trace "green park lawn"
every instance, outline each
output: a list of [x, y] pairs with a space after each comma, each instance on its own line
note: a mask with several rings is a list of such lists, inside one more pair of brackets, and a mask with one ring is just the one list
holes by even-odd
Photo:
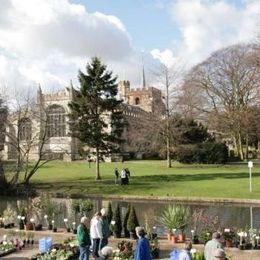
[[[133, 195], [148, 196], [183, 197], [226, 198], [260, 199], [260, 165], [253, 167], [253, 193], [249, 192], [249, 178], [248, 168], [246, 163], [223, 165], [186, 165], [174, 163], [172, 168], [166, 168], [166, 161], [132, 161], [121, 163], [101, 163], [100, 167], [102, 180], [95, 181], [95, 166], [93, 162], [90, 169], [86, 162], [68, 162], [54, 161], [46, 165], [37, 172], [32, 180], [34, 187], [39, 191], [59, 193], [65, 196], [76, 196], [92, 194], [113, 195], [125, 195], [129, 196]], [[114, 169], [116, 166], [120, 170], [124, 167], [128, 167], [131, 172], [130, 186], [114, 185]]]

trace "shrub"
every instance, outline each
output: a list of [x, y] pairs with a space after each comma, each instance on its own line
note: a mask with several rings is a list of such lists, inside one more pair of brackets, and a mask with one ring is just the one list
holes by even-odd
[[175, 157], [179, 162], [184, 163], [196, 163], [217, 164], [222, 164], [227, 162], [228, 160], [228, 149], [226, 145], [221, 143], [208, 142], [204, 143], [191, 145], [182, 145], [178, 147], [175, 151]]
[[109, 202], [108, 207], [107, 216], [109, 224], [110, 224], [113, 217], [112, 205], [111, 202]]
[[130, 232], [135, 233], [135, 229], [138, 225], [139, 227], [139, 224], [135, 210], [134, 206], [132, 204], [131, 206], [129, 216], [127, 222], [127, 230]]
[[120, 210], [118, 203], [117, 205], [113, 219], [115, 221], [113, 229], [114, 233], [119, 237], [121, 236], [122, 228], [122, 224]]
[[72, 205], [73, 206], [71, 206], [76, 218], [77, 214], [80, 214], [82, 217], [82, 215], [86, 216], [93, 208], [93, 203], [89, 200], [75, 199], [77, 200], [73, 200]]
[[129, 203], [128, 206], [126, 214], [124, 218], [123, 225], [124, 236], [127, 238], [131, 236], [130, 235], [128, 228], [127, 230], [127, 222], [129, 217], [131, 206]]

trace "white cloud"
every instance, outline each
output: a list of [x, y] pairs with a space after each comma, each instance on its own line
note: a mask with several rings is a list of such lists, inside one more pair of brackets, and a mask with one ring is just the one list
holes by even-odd
[[[179, 29], [182, 38], [173, 46], [174, 56], [170, 54], [168, 57], [174, 62], [176, 58], [187, 62], [191, 65], [201, 61], [207, 57], [212, 52], [220, 48], [240, 42], [250, 42], [255, 38], [260, 25], [260, 1], [256, 0], [244, 1], [242, 6], [232, 4], [226, 0], [220, 0], [216, 1], [210, 0], [174, 0], [171, 6], [170, 12], [174, 23]], [[157, 57], [161, 55], [163, 57], [166, 52], [169, 53], [168, 49], [160, 51], [155, 50], [150, 53], [156, 53]]]
[[1, 3], [0, 14], [0, 84], [4, 84], [12, 88], [26, 87], [30, 85], [37, 86], [39, 82], [46, 88], [60, 87], [69, 84], [69, 80], [72, 79], [77, 83], [77, 72], [79, 68], [84, 69], [86, 63], [90, 57], [97, 56], [101, 57], [106, 63], [121, 64], [125, 62], [126, 66], [134, 51], [131, 45], [131, 40], [124, 26], [118, 18], [110, 15], [105, 15], [101, 13], [89, 13], [84, 6], [70, 3], [66, 0], [6, 0]]

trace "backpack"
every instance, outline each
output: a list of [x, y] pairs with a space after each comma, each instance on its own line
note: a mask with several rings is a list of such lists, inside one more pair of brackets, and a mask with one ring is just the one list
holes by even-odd
[[179, 258], [180, 253], [181, 251], [177, 249], [173, 250], [170, 254], [170, 260], [178, 260]]

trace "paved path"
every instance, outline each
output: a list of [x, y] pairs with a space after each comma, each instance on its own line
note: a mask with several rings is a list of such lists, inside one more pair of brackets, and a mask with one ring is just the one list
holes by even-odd
[[[225, 248], [227, 253], [232, 256], [232, 260], [260, 260], [260, 250], [246, 250], [242, 251], [236, 248]], [[22, 250], [1, 258], [1, 260], [23, 260], [28, 259], [34, 255], [38, 253], [38, 245], [31, 246], [31, 245]], [[169, 254], [173, 249], [178, 248], [182, 248], [183, 244], [177, 243], [178, 244], [173, 244], [165, 239], [159, 239], [159, 243], [161, 251], [160, 254], [160, 259], [169, 259]], [[69, 237], [74, 236], [70, 233], [67, 233], [63, 230], [59, 230], [61, 231], [57, 233], [53, 233], [49, 231], [42, 231], [36, 232], [35, 239], [37, 241], [40, 237], [47, 236], [51, 236], [55, 242], [60, 242], [65, 239]], [[109, 245], [116, 249], [117, 247], [117, 243], [123, 239], [115, 239], [111, 238], [109, 241]], [[199, 251], [203, 251], [205, 245], [193, 245], [193, 248], [195, 248]], [[0, 229], [0, 235], [4, 234], [5, 230]]]

